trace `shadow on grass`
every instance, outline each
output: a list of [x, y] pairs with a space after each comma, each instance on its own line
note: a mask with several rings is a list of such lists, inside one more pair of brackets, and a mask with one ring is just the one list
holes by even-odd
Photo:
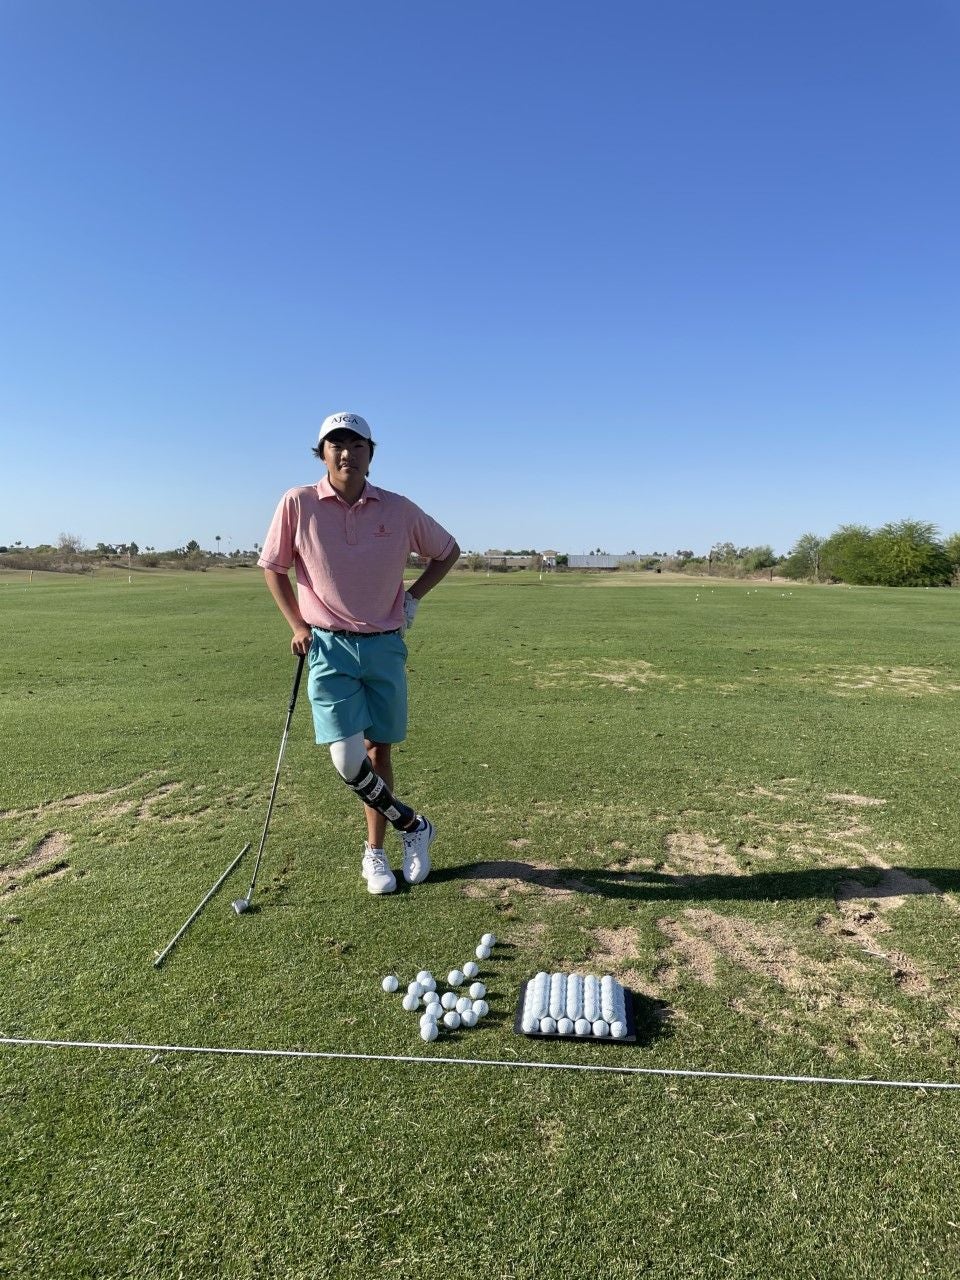
[[808, 899], [834, 899], [839, 883], [853, 879], [863, 884], [873, 898], [960, 892], [960, 870], [952, 868], [896, 866], [895, 870], [913, 881], [930, 881], [931, 890], [889, 879], [889, 872], [872, 865], [842, 866], [737, 875], [722, 874], [680, 875], [645, 870], [621, 871], [608, 869], [539, 867], [520, 861], [470, 862], [453, 867], [435, 868], [430, 877], [433, 882], [462, 881], [473, 883], [513, 881], [548, 895], [598, 895], [631, 903], [679, 901], [701, 901], [705, 898], [768, 901]]

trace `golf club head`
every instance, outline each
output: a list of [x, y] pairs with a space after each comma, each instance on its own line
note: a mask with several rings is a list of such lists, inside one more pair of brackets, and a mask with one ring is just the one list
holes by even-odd
[[247, 898], [241, 898], [232, 902], [233, 909], [237, 915], [247, 912], [250, 908], [250, 900]]

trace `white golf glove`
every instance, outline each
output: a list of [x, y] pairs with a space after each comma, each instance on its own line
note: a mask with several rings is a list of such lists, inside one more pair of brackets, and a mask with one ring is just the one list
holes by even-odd
[[404, 620], [403, 631], [409, 630], [413, 625], [416, 613], [420, 603], [417, 599], [412, 596], [409, 591], [405, 591], [403, 602], [403, 610]]

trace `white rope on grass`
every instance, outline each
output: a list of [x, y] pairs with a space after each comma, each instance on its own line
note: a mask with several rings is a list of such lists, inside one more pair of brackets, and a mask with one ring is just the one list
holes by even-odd
[[481, 1059], [437, 1056], [400, 1055], [283, 1049], [222, 1047], [64, 1040], [17, 1037], [0, 1037], [0, 1045], [144, 1052], [323, 1060], [340, 1060], [403, 1063], [444, 1066], [466, 1066], [553, 1070], [628, 1075], [738, 1080], [774, 1083], [895, 1088], [918, 1090], [960, 1090], [960, 1082], [888, 1080], [868, 1078], [846, 1078], [716, 1071], [697, 1069], [615, 1066], [512, 1060]]

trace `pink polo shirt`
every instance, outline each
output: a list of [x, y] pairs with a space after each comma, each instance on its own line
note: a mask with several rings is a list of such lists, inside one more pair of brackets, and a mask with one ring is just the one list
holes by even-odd
[[426, 559], [444, 559], [456, 545], [453, 536], [406, 497], [367, 483], [358, 501], [352, 507], [338, 495], [325, 475], [317, 485], [296, 487], [284, 493], [265, 538], [258, 565], [284, 574], [294, 565], [300, 612], [307, 624], [327, 629], [372, 632], [393, 630], [402, 626], [403, 572], [411, 550]]

